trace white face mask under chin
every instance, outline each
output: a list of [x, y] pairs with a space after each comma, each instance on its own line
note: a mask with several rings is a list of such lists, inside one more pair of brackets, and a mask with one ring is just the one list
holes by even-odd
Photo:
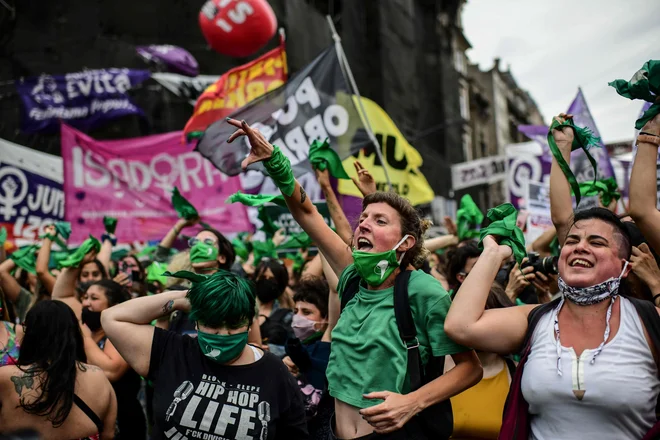
[[558, 280], [558, 285], [563, 296], [554, 312], [554, 329], [556, 342], [557, 358], [557, 374], [562, 377], [561, 358], [562, 351], [561, 347], [558, 316], [566, 299], [578, 305], [584, 306], [596, 304], [605, 300], [612, 298], [606, 313], [606, 325], [603, 340], [594, 352], [590, 363], [594, 364], [597, 357], [601, 352], [610, 335], [610, 321], [612, 312], [612, 308], [618, 296], [619, 287], [623, 276], [629, 263], [625, 261], [623, 268], [620, 274], [617, 278], [611, 278], [603, 282], [593, 286], [580, 288], [569, 286], [565, 283], [561, 277]]

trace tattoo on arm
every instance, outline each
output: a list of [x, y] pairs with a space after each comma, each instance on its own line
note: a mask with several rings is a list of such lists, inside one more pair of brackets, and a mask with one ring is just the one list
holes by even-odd
[[23, 376], [11, 376], [11, 380], [14, 384], [16, 392], [20, 397], [22, 394], [23, 388], [32, 389], [34, 382], [33, 376], [25, 372]]
[[304, 203], [307, 198], [306, 192], [302, 186], [300, 186], [300, 194], [301, 192], [300, 202], [301, 204]]
[[163, 313], [166, 314], [171, 312], [173, 308], [174, 302], [174, 300], [169, 300], [162, 308]]

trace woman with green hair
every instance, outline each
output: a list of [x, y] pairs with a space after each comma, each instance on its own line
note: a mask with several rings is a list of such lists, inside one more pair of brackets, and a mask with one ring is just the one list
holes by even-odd
[[[191, 274], [196, 284], [188, 291], [172, 291], [152, 296], [137, 298], [104, 311], [100, 319], [107, 335], [122, 355], [137, 372], [154, 383], [154, 426], [151, 439], [180, 438], [212, 438], [307, 439], [308, 435], [302, 398], [295, 380], [277, 357], [247, 343], [255, 313], [255, 290], [252, 282], [224, 270], [207, 277]], [[197, 325], [197, 339], [150, 326], [150, 322], [175, 310], [185, 311]]]

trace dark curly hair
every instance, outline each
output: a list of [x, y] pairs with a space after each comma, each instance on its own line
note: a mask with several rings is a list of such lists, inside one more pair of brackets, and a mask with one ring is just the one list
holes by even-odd
[[327, 281], [322, 278], [316, 277], [309, 277], [304, 279], [296, 286], [293, 301], [296, 302], [300, 301], [309, 303], [317, 307], [323, 318], [327, 318], [328, 314], [329, 287]]

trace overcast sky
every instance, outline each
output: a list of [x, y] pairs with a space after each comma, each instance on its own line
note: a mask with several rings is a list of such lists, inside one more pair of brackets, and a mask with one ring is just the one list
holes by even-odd
[[631, 101], [621, 97], [606, 83], [621, 78], [628, 80], [648, 59], [660, 59], [660, 0], [484, 0], [468, 0], [463, 13], [464, 32], [473, 47], [468, 53], [471, 62], [479, 64], [482, 69], [491, 69], [495, 56], [502, 59], [500, 66], [505, 69], [508, 64], [519, 86], [529, 91], [539, 107], [546, 123], [556, 114], [567, 110], [577, 91], [581, 87], [601, 135], [606, 143], [632, 139], [635, 122], [643, 101]]

